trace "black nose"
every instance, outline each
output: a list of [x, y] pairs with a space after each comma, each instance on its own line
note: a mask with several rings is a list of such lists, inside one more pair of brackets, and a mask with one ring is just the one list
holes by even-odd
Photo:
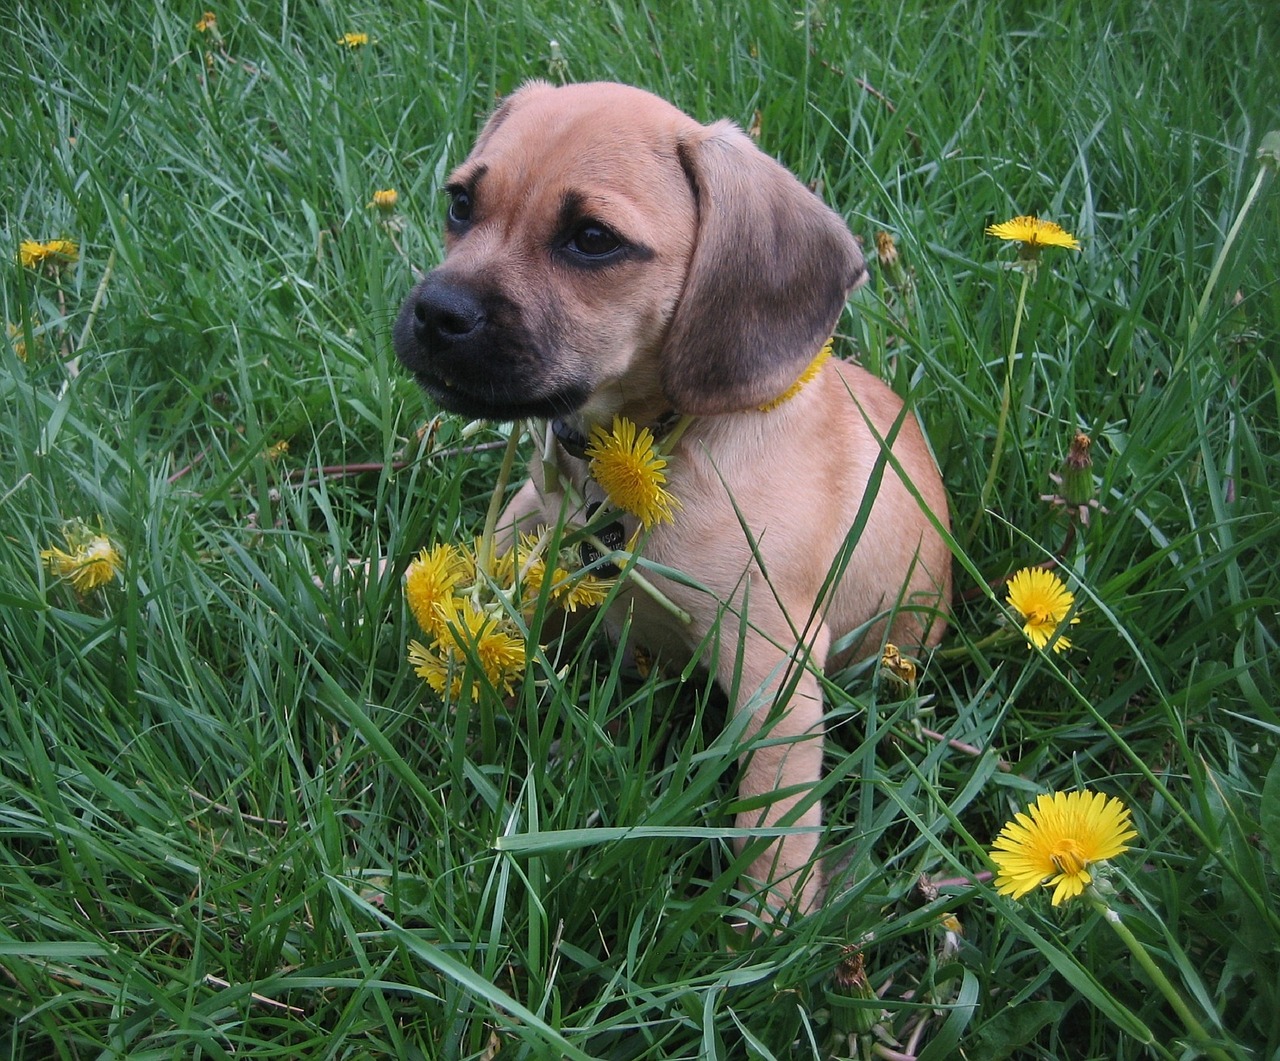
[[486, 315], [478, 299], [468, 292], [450, 285], [426, 283], [421, 289], [414, 305], [414, 333], [419, 342], [429, 347], [441, 343], [447, 344], [462, 342], [476, 334], [485, 325]]

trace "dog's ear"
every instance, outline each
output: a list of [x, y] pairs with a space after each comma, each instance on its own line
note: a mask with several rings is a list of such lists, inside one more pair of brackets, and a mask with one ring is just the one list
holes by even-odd
[[832, 332], [849, 292], [866, 273], [862, 256], [846, 224], [788, 171], [765, 154], [731, 122], [719, 122], [680, 144], [680, 158], [695, 194], [698, 218], [696, 242], [683, 294], [671, 322], [662, 355], [661, 382], [667, 397], [681, 414], [717, 414], [754, 407], [783, 393], [796, 379]]

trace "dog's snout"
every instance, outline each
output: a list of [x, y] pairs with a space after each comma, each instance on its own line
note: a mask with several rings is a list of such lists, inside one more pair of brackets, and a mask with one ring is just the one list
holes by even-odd
[[414, 330], [419, 341], [429, 345], [435, 342], [458, 342], [473, 336], [485, 324], [485, 312], [478, 300], [469, 293], [455, 287], [431, 286], [421, 291], [414, 305]]

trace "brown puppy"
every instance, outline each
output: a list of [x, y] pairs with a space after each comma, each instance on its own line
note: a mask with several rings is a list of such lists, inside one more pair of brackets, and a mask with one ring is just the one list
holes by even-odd
[[[685, 572], [706, 591], [659, 578], [659, 587], [693, 619], [681, 624], [644, 594], [625, 591], [616, 608], [630, 610], [636, 640], [665, 655], [687, 658], [718, 629], [717, 677], [740, 711], [750, 711], [749, 734], [767, 723], [769, 737], [743, 763], [741, 828], [801, 827], [761, 849], [748, 874], [769, 889], [767, 907], [813, 908], [822, 893], [813, 860], [822, 813], [812, 793], [822, 767], [822, 700], [817, 675], [836, 638], [865, 628], [854, 654], [878, 651], [883, 637], [915, 650], [939, 640], [950, 595], [950, 556], [935, 526], [947, 524], [946, 494], [918, 426], [889, 388], [860, 368], [830, 359], [787, 400], [763, 410], [801, 378], [836, 325], [849, 291], [866, 278], [863, 258], [843, 221], [728, 121], [705, 127], [655, 96], [619, 84], [530, 85], [509, 96], [485, 125], [469, 158], [451, 175], [446, 260], [411, 292], [395, 326], [396, 354], [430, 395], [448, 410], [495, 420], [542, 417], [555, 425], [557, 476], [589, 501], [602, 495], [587, 474], [580, 441], [618, 414], [661, 435], [677, 414], [695, 416], [671, 452], [667, 487], [680, 504], [673, 523], [655, 526], [642, 549], [648, 560]], [[505, 516], [510, 527], [555, 522], [565, 500], [538, 460]], [[892, 452], [860, 536], [834, 589], [826, 586], [883, 452], [877, 437], [892, 440]], [[774, 705], [784, 682], [792, 694]]]

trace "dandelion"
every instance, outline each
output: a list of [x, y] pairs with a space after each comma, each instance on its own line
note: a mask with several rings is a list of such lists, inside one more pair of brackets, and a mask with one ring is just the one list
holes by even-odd
[[[6, 321], [6, 335], [16, 356], [21, 360], [25, 362], [28, 358], [29, 353], [25, 336], [25, 330], [22, 326]], [[38, 336], [39, 321], [33, 321], [31, 331]]]
[[603, 604], [610, 590], [614, 584], [614, 580], [599, 577], [595, 575], [557, 569], [552, 591], [552, 599], [568, 612], [575, 613], [578, 607], [592, 608]]
[[1024, 215], [1005, 222], [988, 226], [985, 231], [989, 235], [1019, 243], [1018, 268], [1022, 275], [1008, 352], [1006, 357], [1005, 376], [997, 421], [995, 442], [991, 460], [970, 528], [971, 534], [975, 531], [994, 489], [999, 465], [1006, 440], [1006, 432], [1012, 398], [1012, 379], [1017, 349], [1031, 277], [1036, 271], [1041, 250], [1050, 246], [1079, 249], [1079, 242], [1056, 223]]
[[441, 609], [453, 596], [454, 588], [474, 572], [474, 564], [457, 546], [440, 544], [430, 548], [424, 548], [408, 566], [404, 578], [406, 599], [420, 627], [434, 637], [444, 636], [446, 629]]
[[516, 541], [500, 555], [495, 558], [491, 575], [496, 583], [515, 597], [518, 589], [518, 605], [523, 608], [531, 607], [538, 600], [545, 579], [546, 563], [542, 550], [544, 542], [539, 533], [521, 533]]
[[994, 885], [1000, 894], [1011, 895], [1016, 901], [1040, 885], [1053, 888], [1052, 905], [1082, 896], [1127, 947], [1140, 967], [1181, 1019], [1193, 1042], [1213, 1061], [1230, 1061], [1231, 1055], [1218, 1046], [1151, 955], [1125, 923], [1120, 911], [1109, 906], [1104, 891], [1097, 888], [1090, 868], [1128, 851], [1128, 842], [1137, 836], [1128, 807], [1120, 800], [1098, 792], [1083, 792], [1042, 794], [1035, 802], [1003, 827], [989, 854], [997, 869]]
[[202, 16], [195, 25], [195, 29], [199, 32], [204, 33], [212, 30], [216, 30], [217, 19], [215, 13], [210, 11], [205, 11]]
[[77, 522], [73, 522], [63, 531], [68, 549], [52, 547], [41, 551], [40, 556], [54, 575], [68, 580], [79, 594], [83, 596], [108, 583], [117, 575], [123, 563], [121, 555], [109, 538], [103, 534], [95, 533]]
[[[500, 614], [481, 610], [469, 602], [455, 597], [441, 605], [439, 609], [447, 632], [438, 639], [437, 646], [446, 653], [455, 670], [462, 669], [468, 659], [474, 660], [490, 685], [505, 695], [513, 690], [515, 680], [522, 673], [527, 655], [524, 639], [509, 629], [505, 617]], [[474, 696], [474, 683], [470, 690]]]
[[[1039, 568], [1023, 568], [1009, 580], [1007, 603], [1023, 617], [1023, 633], [1032, 647], [1043, 649], [1052, 641], [1054, 652], [1060, 652], [1072, 645], [1066, 636], [1054, 636], [1065, 621], [1074, 604], [1074, 596], [1055, 573]], [[1072, 625], [1079, 622], [1079, 618], [1071, 618]]]
[[367, 208], [375, 208], [384, 214], [389, 214], [394, 211], [398, 201], [398, 192], [393, 188], [374, 190], [371, 201], [367, 204]]
[[985, 231], [987, 235], [1022, 244], [1022, 253], [1029, 251], [1036, 253], [1043, 247], [1062, 247], [1070, 249], [1080, 249], [1079, 241], [1055, 222], [1024, 215], [1016, 217], [1008, 221], [988, 226]]
[[37, 268], [46, 263], [56, 267], [77, 262], [79, 255], [77, 244], [72, 240], [59, 239], [46, 242], [27, 240], [20, 241], [19, 256], [21, 265], [28, 268]]
[[594, 427], [586, 451], [590, 464], [590, 473], [604, 490], [612, 503], [636, 516], [647, 530], [655, 523], [673, 522], [673, 507], [678, 507], [678, 501], [665, 489], [667, 460], [657, 453], [653, 436], [648, 428], [637, 429], [635, 424], [626, 418], [614, 416], [611, 432], [600, 426]]
[[1127, 841], [1139, 835], [1132, 827], [1130, 812], [1122, 801], [1098, 792], [1083, 792], [1042, 794], [1027, 810], [1005, 825], [992, 847], [991, 856], [998, 870], [994, 883], [998, 892], [1018, 899], [1042, 884], [1053, 888], [1052, 905], [1079, 896], [1093, 880], [1089, 867], [1117, 856], [1128, 849]]
[[913, 661], [903, 656], [898, 646], [892, 643], [886, 643], [882, 653], [880, 664], [882, 668], [904, 686], [914, 687], [917, 676], [917, 670]]
[[440, 695], [456, 700], [462, 696], [464, 667], [461, 663], [452, 666], [450, 660], [416, 640], [410, 640], [408, 648], [408, 659], [416, 674]]
[[289, 441], [286, 439], [281, 439], [267, 447], [264, 451], [264, 458], [269, 462], [276, 462], [285, 456], [289, 450]]
[[351, 50], [355, 50], [360, 48], [369, 44], [369, 37], [367, 33], [361, 32], [347, 32], [336, 42], [346, 47]]

